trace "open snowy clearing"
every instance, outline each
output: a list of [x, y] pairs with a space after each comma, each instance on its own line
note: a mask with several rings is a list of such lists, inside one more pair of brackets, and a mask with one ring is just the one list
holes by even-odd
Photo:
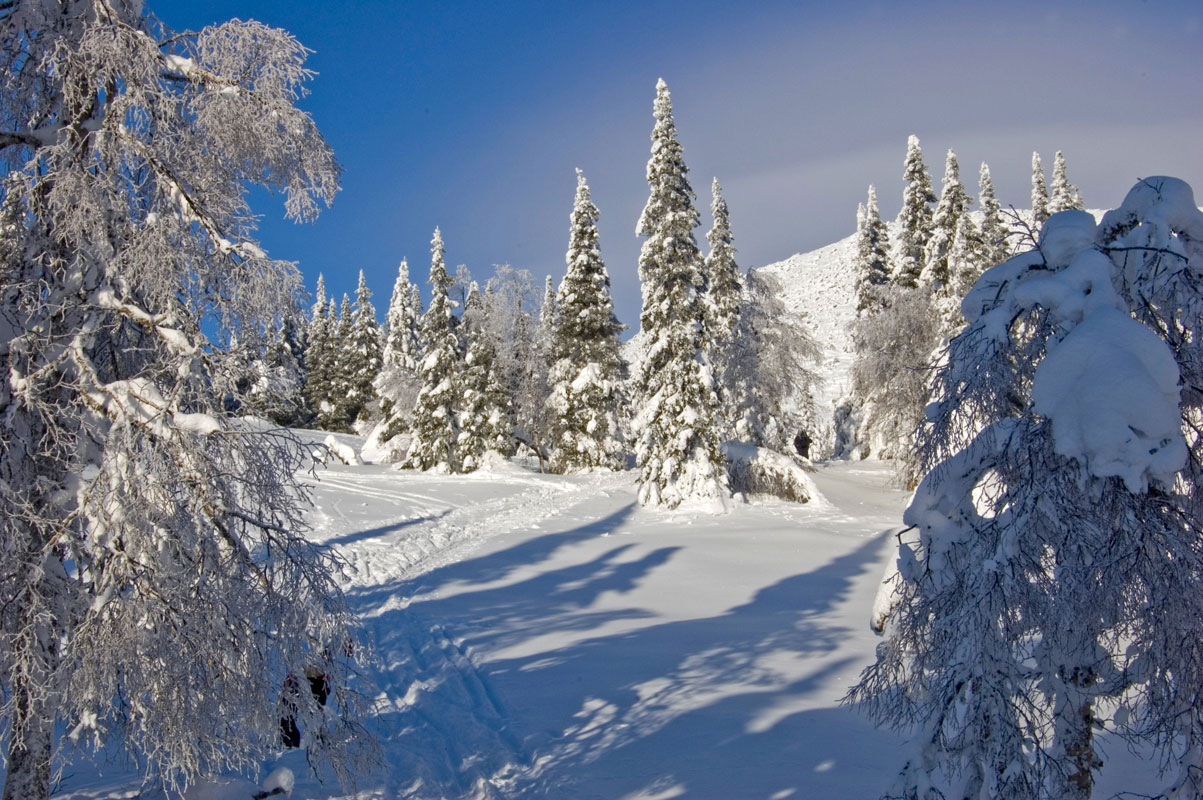
[[[282, 764], [297, 773], [293, 798], [766, 798], [872, 798], [887, 788], [904, 758], [903, 743], [837, 703], [875, 651], [868, 615], [907, 496], [886, 486], [887, 467], [866, 462], [822, 465], [814, 477], [825, 499], [803, 506], [770, 501], [739, 505], [726, 516], [675, 514], [637, 508], [633, 473], [577, 476], [540, 475], [510, 464], [467, 476], [438, 476], [377, 466], [330, 466], [315, 485], [314, 536], [341, 551], [355, 570], [345, 589], [378, 648], [379, 731], [383, 765], [350, 795], [313, 779], [299, 751], [264, 765], [264, 775]], [[158, 790], [139, 791], [127, 770], [73, 765], [58, 796], [74, 800], [162, 796]], [[193, 787], [190, 800], [246, 799], [257, 788], [247, 780]], [[1110, 796], [1116, 775], [1105, 769], [1098, 797]]]

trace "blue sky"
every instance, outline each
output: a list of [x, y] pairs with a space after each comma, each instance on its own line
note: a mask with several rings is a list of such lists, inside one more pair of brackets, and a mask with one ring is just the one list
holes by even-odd
[[757, 267], [851, 234], [868, 183], [877, 184], [884, 217], [897, 214], [906, 136], [917, 133], [938, 187], [946, 149], [955, 148], [972, 193], [981, 160], [989, 162], [1002, 204], [1027, 204], [1032, 150], [1040, 150], [1050, 171], [1055, 150], [1065, 151], [1071, 176], [1091, 207], [1114, 207], [1138, 177], [1173, 174], [1203, 189], [1203, 5], [1193, 1], [951, 3], [687, 2], [325, 2], [258, 0], [150, 1], [150, 9], [177, 31], [238, 17], [286, 28], [314, 52], [309, 65], [318, 73], [304, 102], [344, 165], [343, 191], [317, 224], [297, 226], [282, 221], [282, 207], [269, 198], [255, 207], [264, 217], [260, 239], [273, 256], [298, 261], [311, 289], [320, 271], [334, 294], [353, 291], [358, 270], [364, 269], [382, 316], [401, 256], [408, 257], [413, 277], [425, 283], [432, 229], [442, 227], [450, 267], [463, 262], [482, 280], [501, 262], [560, 280], [577, 166], [584, 170], [601, 213], [601, 247], [612, 279], [619, 318], [635, 326], [639, 307], [635, 224], [647, 195], [645, 179], [655, 82], [663, 76], [672, 91], [677, 125], [704, 220], [696, 235], [704, 247], [712, 176], [724, 185], [741, 266]]

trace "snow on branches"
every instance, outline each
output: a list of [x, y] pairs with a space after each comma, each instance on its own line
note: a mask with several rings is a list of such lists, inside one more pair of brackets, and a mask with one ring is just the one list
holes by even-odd
[[902, 797], [1088, 797], [1103, 762], [1093, 736], [1100, 727], [1160, 749], [1174, 774], [1166, 797], [1198, 797], [1203, 763], [1203, 654], [1179, 644], [1203, 635], [1203, 601], [1194, 587], [1203, 569], [1202, 443], [1198, 434], [1203, 364], [1203, 219], [1188, 185], [1175, 178], [1142, 180], [1099, 225], [1084, 211], [1064, 210], [1044, 222], [1038, 247], [985, 272], [961, 305], [969, 325], [951, 340], [918, 441], [927, 471], [903, 519], [919, 536], [902, 540], [892, 597], [878, 603], [886, 639], [850, 696], [881, 723], [912, 731], [917, 746], [894, 791]]
[[[338, 558], [304, 539], [305, 488], [296, 476], [310, 461], [294, 436], [232, 419], [222, 400], [232, 357], [221, 345], [262, 336], [292, 314], [301, 290], [295, 265], [270, 258], [252, 240], [256, 220], [245, 198], [252, 183], [280, 190], [291, 219], [310, 220], [337, 190], [339, 171], [330, 149], [296, 102], [308, 77], [305, 49], [286, 33], [252, 22], [232, 22], [177, 36], [161, 27], [136, 2], [60, 3], [32, 0], [6, 5], [0, 16], [3, 119], [18, 129], [0, 133], [0, 148], [10, 169], [4, 182], [0, 246], [0, 352], [6, 375], [0, 386], [0, 547], [6, 558], [0, 577], [0, 664], [8, 754], [4, 799], [49, 797], [55, 731], [64, 723], [80, 743], [114, 735], [162, 781], [178, 786], [212, 770], [250, 768], [279, 742], [279, 689], [286, 676], [320, 662], [337, 687], [326, 738], [313, 742], [347, 778], [361, 708], [350, 680], [354, 659], [345, 648], [353, 623], [337, 589]], [[298, 713], [316, 726], [321, 713], [307, 707]]]

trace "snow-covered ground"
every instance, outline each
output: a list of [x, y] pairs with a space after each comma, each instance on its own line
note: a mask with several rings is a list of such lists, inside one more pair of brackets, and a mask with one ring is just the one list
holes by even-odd
[[[373, 465], [328, 467], [316, 485], [315, 538], [339, 549], [357, 571], [346, 588], [378, 648], [384, 770], [362, 779], [360, 798], [650, 798], [691, 797], [836, 798], [873, 796], [898, 765], [900, 744], [837, 703], [874, 651], [867, 613], [906, 497], [883, 487], [887, 473], [876, 463], [825, 466], [814, 476], [828, 503], [739, 505], [729, 516], [695, 516], [642, 510], [636, 506], [633, 475], [543, 476], [512, 464], [469, 476], [435, 476]], [[129, 776], [86, 771], [66, 781], [64, 798], [133, 797]], [[293, 797], [324, 798], [341, 794], [310, 779], [302, 756], [290, 752], [280, 762], [298, 773]], [[195, 788], [193, 798], [245, 797], [247, 783]]]
[[[292, 798], [446, 800], [521, 798], [660, 798], [812, 800], [878, 797], [905, 759], [901, 741], [838, 703], [873, 655], [876, 641], [868, 626], [871, 607], [907, 497], [887, 487], [888, 467], [872, 461], [822, 465], [814, 476], [824, 500], [806, 505], [771, 502], [741, 505], [722, 517], [654, 512], [636, 507], [633, 474], [549, 477], [509, 463], [469, 476], [438, 476], [373, 465], [330, 465], [315, 484], [314, 538], [340, 550], [356, 571], [345, 587], [378, 649], [379, 732], [383, 764], [351, 793], [315, 781], [297, 750], [263, 765], [264, 776], [283, 765], [297, 774]], [[162, 799], [121, 767], [73, 765], [56, 797], [87, 800], [125, 798]], [[257, 787], [246, 780], [232, 779], [191, 789], [188, 800], [247, 800]], [[1131, 769], [1105, 770], [1098, 797], [1110, 797]], [[1110, 756], [1129, 758], [1117, 745]]]

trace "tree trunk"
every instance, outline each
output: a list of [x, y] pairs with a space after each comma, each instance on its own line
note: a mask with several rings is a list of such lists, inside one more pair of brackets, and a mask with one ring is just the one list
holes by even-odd
[[1095, 722], [1093, 700], [1089, 698], [1089, 692], [1098, 680], [1095, 671], [1089, 667], [1075, 667], [1066, 681], [1081, 693], [1071, 719], [1063, 721], [1063, 732], [1064, 750], [1068, 764], [1074, 771], [1068, 775], [1065, 797], [1077, 800], [1088, 800], [1091, 795], [1096, 771], [1102, 767], [1103, 763], [1094, 748], [1093, 737]]
[[49, 800], [50, 794], [51, 753], [53, 721], [47, 717], [40, 703], [34, 701], [24, 687], [13, 686], [13, 730], [18, 732], [11, 741], [8, 754], [6, 776], [1, 800]]

